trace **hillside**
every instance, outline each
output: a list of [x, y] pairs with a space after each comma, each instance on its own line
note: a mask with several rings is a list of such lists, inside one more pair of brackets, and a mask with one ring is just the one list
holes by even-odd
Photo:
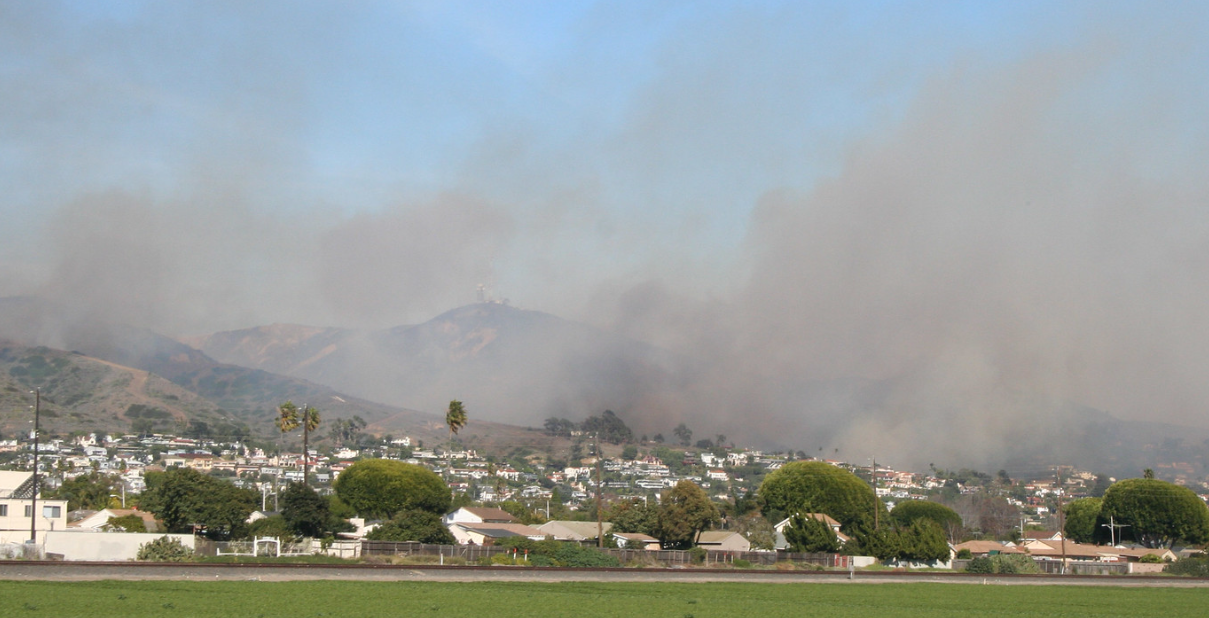
[[375, 331], [357, 331], [286, 325], [275, 325], [192, 338], [185, 340], [220, 361], [273, 371], [324, 384], [358, 396], [424, 410], [442, 411], [450, 399], [459, 398], [498, 421], [537, 426], [548, 416], [579, 418], [609, 408], [626, 418], [641, 399], [668, 388], [673, 381], [673, 356], [665, 351], [541, 312], [522, 310], [498, 304], [482, 303], [454, 309], [422, 324]]
[[[0, 366], [0, 432], [20, 431], [28, 408], [28, 391], [37, 386], [43, 389], [48, 431], [127, 430], [140, 418], [152, 420], [156, 430], [175, 431], [200, 426], [212, 433], [251, 433], [263, 438], [277, 437], [273, 423], [276, 405], [288, 399], [318, 407], [326, 420], [359, 416], [368, 422], [367, 431], [378, 434], [410, 435], [434, 444], [448, 439], [442, 416], [362, 399], [307, 380], [216, 361], [197, 349], [149, 330], [90, 318], [34, 298], [0, 298], [0, 338], [5, 350]], [[471, 408], [471, 423], [463, 434], [463, 443], [478, 448], [533, 446], [549, 440], [539, 432], [489, 421], [483, 410]]]
[[29, 430], [34, 387], [42, 390], [41, 426], [50, 433], [65, 433], [79, 431], [128, 431], [141, 420], [146, 430], [185, 433], [203, 428], [205, 432], [220, 435], [239, 435], [246, 432], [241, 423], [213, 403], [163, 378], [144, 371], [74, 353], [43, 347], [29, 347], [8, 343], [0, 345], [0, 429], [6, 433]]

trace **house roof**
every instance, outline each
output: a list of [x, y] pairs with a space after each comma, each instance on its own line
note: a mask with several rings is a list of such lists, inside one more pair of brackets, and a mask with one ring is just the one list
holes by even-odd
[[[14, 471], [0, 471], [0, 497], [24, 498], [28, 499], [28, 490], [32, 488], [32, 472]], [[30, 487], [22, 487], [28, 483]], [[18, 491], [22, 489], [25, 491]]]
[[653, 542], [658, 542], [657, 538], [641, 533], [625, 533], [619, 532], [617, 533], [613, 533], [613, 536], [628, 541]]
[[1025, 530], [1023, 536], [1023, 538], [1027, 540], [1057, 540], [1061, 539], [1061, 533], [1058, 531], [1036, 530]]
[[543, 532], [533, 527], [521, 524], [509, 523], [459, 523], [458, 526], [465, 530], [474, 532], [490, 538], [505, 538], [514, 536], [537, 537], [544, 536]]
[[462, 507], [465, 511], [474, 515], [486, 522], [494, 521], [511, 523], [516, 521], [515, 517], [502, 509], [486, 507]]
[[148, 532], [158, 532], [158, 526], [155, 516], [148, 512], [135, 509], [103, 509], [79, 520], [68, 524], [69, 528], [82, 528], [98, 530], [107, 525], [110, 518], [134, 515], [142, 519]]
[[697, 540], [697, 544], [704, 544], [721, 543], [735, 535], [742, 536], [738, 533], [733, 531], [705, 531], [700, 533]]
[[954, 548], [958, 551], [965, 549], [969, 550], [972, 554], [987, 554], [993, 551], [1001, 553], [1025, 553], [1021, 548], [1013, 546], [1009, 546], [996, 541], [982, 540], [974, 540], [955, 545]]
[[[551, 520], [535, 528], [556, 537], [563, 536], [576, 536], [580, 538], [574, 540], [590, 539], [597, 538], [597, 522], [559, 520]], [[609, 533], [613, 524], [609, 522], [603, 522], [602, 527], [605, 534]]]
[[[802, 516], [812, 518], [816, 520], [822, 520], [831, 527], [837, 529], [842, 526], [838, 521], [826, 514], [822, 513], [809, 513], [803, 514], [799, 513], [794, 515], [795, 516]], [[775, 525], [775, 528], [780, 529], [790, 524], [793, 517], [793, 515], [783, 520]]]

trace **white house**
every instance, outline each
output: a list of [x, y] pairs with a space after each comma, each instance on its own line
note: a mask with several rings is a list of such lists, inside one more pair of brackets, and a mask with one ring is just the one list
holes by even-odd
[[31, 525], [35, 531], [65, 530], [67, 526], [67, 500], [44, 500], [39, 494], [37, 501], [38, 516], [33, 518], [33, 472], [9, 471], [0, 471], [0, 543], [22, 543], [30, 539]]
[[[836, 520], [825, 514], [819, 513], [808, 513], [803, 516], [808, 517], [825, 522], [836, 534], [841, 544], [846, 543], [850, 538], [840, 532], [841, 524]], [[784, 532], [787, 527], [792, 523], [792, 517], [783, 520], [774, 525], [775, 535], [775, 549], [789, 549], [789, 544], [785, 537]]]

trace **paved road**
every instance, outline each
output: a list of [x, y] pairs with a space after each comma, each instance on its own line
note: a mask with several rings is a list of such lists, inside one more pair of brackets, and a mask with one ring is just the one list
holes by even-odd
[[48, 562], [0, 561], [0, 580], [40, 580], [63, 581], [103, 580], [283, 581], [306, 580], [413, 581], [497, 581], [692, 582], [829, 583], [910, 583], [923, 582], [986, 585], [1063, 585], [1209, 587], [1209, 580], [1165, 577], [1119, 576], [990, 576], [942, 573], [857, 572], [852, 576], [845, 572], [678, 569], [564, 569], [501, 567], [462, 567], [363, 565], [248, 565]]

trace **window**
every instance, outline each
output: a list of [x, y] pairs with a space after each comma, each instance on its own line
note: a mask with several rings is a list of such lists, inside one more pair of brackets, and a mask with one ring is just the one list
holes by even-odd
[[24, 517], [28, 517], [27, 518], [32, 516], [32, 505], [25, 505], [24, 508]]
[[0, 517], [7, 517], [8, 515], [8, 505], [0, 505]]
[[44, 506], [43, 509], [43, 514], [42, 514], [44, 518], [57, 518], [61, 517], [61, 506]]

